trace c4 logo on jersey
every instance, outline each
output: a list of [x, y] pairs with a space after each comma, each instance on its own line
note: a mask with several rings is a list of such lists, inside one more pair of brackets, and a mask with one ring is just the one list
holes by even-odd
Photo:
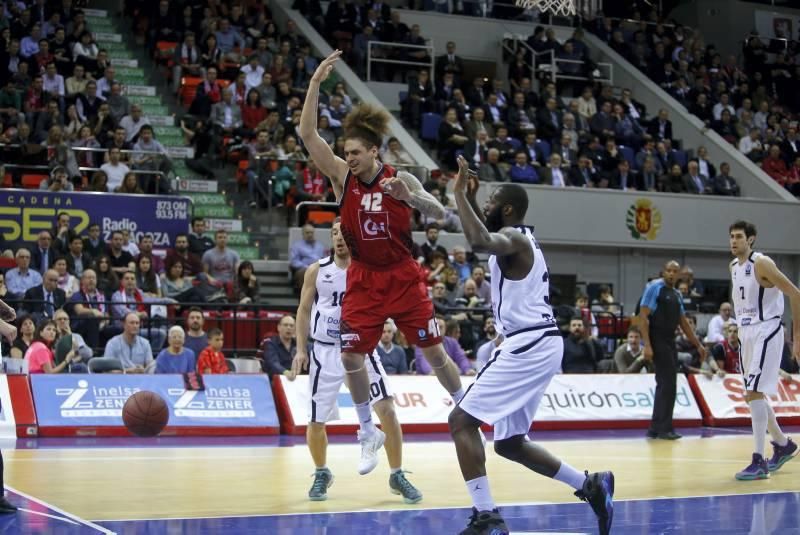
[[389, 239], [390, 235], [389, 228], [389, 220], [388, 212], [369, 212], [359, 211], [359, 221], [363, 240], [382, 240]]

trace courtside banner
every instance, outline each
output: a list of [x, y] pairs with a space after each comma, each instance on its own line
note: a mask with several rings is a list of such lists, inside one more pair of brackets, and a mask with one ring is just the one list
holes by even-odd
[[0, 438], [17, 438], [17, 431], [15, 418], [11, 398], [7, 376], [3, 373], [0, 377]]
[[204, 375], [205, 391], [185, 390], [183, 375], [123, 375], [113, 374], [55, 375], [35, 374], [30, 376], [34, 402], [41, 436], [66, 436], [85, 434], [112, 435], [125, 434], [122, 419], [122, 408], [129, 397], [138, 391], [149, 390], [161, 396], [166, 402], [170, 411], [169, 424], [163, 434], [276, 434], [279, 424], [269, 383], [266, 375]]
[[[704, 413], [704, 424], [711, 426], [734, 425], [750, 425], [750, 410], [744, 399], [745, 391], [743, 377], [738, 374], [728, 374], [723, 378], [715, 377], [711, 379], [704, 376], [692, 375], [690, 379], [692, 388]], [[800, 375], [794, 375], [792, 382], [780, 379], [778, 383], [778, 394], [770, 397], [774, 412], [781, 423], [795, 425], [800, 424]]]
[[[617, 375], [602, 374], [598, 375], [556, 375], [545, 393], [536, 415], [534, 429], [581, 429], [619, 427], [647, 427], [651, 418], [655, 387], [654, 375], [638, 374]], [[389, 376], [389, 385], [395, 396], [395, 408], [403, 429], [409, 432], [446, 432], [448, 416], [453, 407], [453, 402], [434, 376]], [[308, 420], [310, 401], [309, 376], [301, 376], [292, 381], [283, 376], [274, 386], [285, 433], [302, 433]], [[685, 377], [679, 374], [674, 419], [678, 426], [699, 426], [702, 422], [701, 412]], [[327, 424], [331, 431], [349, 432], [355, 429], [358, 421], [349, 392], [343, 384], [338, 395], [340, 420]], [[461, 377], [465, 390], [473, 381], [473, 377]]]

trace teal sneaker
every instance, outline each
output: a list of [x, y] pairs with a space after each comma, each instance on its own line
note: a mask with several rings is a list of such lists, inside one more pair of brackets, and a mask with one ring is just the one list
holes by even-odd
[[401, 470], [401, 471], [391, 474], [389, 482], [390, 488], [392, 493], [398, 495], [402, 495], [403, 499], [406, 504], [415, 504], [421, 501], [424, 496], [410, 483], [405, 476], [406, 472]]
[[770, 443], [773, 445], [774, 451], [773, 456], [767, 462], [769, 472], [774, 472], [778, 470], [787, 462], [797, 455], [800, 450], [796, 444], [789, 438], [786, 445], [782, 446], [773, 441]]
[[735, 478], [738, 480], [742, 480], [746, 481], [753, 480], [768, 479], [770, 475], [767, 462], [761, 455], [753, 452], [751, 464], [743, 470], [735, 474]]
[[333, 483], [334, 478], [330, 470], [326, 468], [327, 469], [317, 470], [313, 473], [314, 480], [308, 494], [310, 501], [323, 501], [327, 500], [327, 490]]

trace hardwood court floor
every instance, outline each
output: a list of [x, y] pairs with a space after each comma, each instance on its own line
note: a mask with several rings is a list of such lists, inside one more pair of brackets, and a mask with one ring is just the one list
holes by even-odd
[[[388, 491], [388, 464], [384, 456], [374, 472], [364, 477], [355, 473], [359, 452], [357, 444], [331, 444], [328, 451], [328, 465], [337, 477], [326, 502], [309, 502], [306, 498], [313, 470], [306, 446], [278, 447], [186, 447], [5, 450], [5, 481], [13, 487], [81, 517], [94, 520], [215, 517], [339, 511], [463, 507], [470, 503], [459, 472], [453, 445], [448, 442], [412, 442], [405, 445], [404, 468], [413, 472], [408, 477], [426, 496], [420, 504], [409, 507]], [[769, 480], [753, 482], [736, 482], [732, 476], [750, 460], [753, 438], [746, 434], [708, 438], [688, 437], [676, 442], [648, 441], [642, 438], [547, 441], [543, 445], [578, 469], [613, 470], [616, 475], [616, 499], [634, 499], [797, 491], [800, 474], [800, 458], [792, 460]], [[500, 504], [575, 502], [568, 487], [537, 475], [496, 456], [489, 445], [487, 460], [494, 498]]]

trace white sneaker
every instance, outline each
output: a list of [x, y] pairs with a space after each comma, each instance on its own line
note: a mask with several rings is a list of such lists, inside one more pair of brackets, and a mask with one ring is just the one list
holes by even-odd
[[376, 429], [372, 434], [366, 434], [359, 430], [357, 433], [358, 439], [361, 445], [361, 457], [359, 462], [358, 471], [359, 475], [365, 475], [372, 471], [378, 464], [378, 453], [385, 441], [385, 434], [380, 429]]

